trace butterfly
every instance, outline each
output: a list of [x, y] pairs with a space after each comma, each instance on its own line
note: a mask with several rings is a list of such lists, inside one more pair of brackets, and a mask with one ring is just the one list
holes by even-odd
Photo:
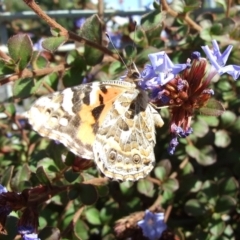
[[112, 80], [83, 84], [47, 95], [40, 98], [35, 102], [28, 112], [28, 119], [34, 130], [42, 136], [58, 141], [65, 145], [70, 151], [84, 159], [93, 159], [100, 170], [106, 177], [118, 180], [127, 181], [135, 181], [147, 176], [153, 168], [155, 163], [154, 148], [156, 143], [155, 128], [163, 126], [163, 121], [160, 115], [157, 111], [149, 102], [148, 94], [138, 86], [140, 75], [136, 67], [128, 72], [124, 80]]

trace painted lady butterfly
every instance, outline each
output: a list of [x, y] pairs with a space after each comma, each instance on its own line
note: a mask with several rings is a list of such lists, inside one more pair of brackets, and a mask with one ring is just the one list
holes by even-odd
[[57, 140], [65, 145], [70, 151], [79, 156], [86, 159], [93, 159], [103, 174], [107, 177], [123, 181], [128, 180], [135, 181], [148, 175], [153, 168], [155, 163], [155, 158], [153, 149], [156, 143], [155, 134], [155, 126], [160, 127], [164, 124], [160, 115], [149, 102], [147, 93], [138, 87], [139, 75], [137, 69], [129, 70], [126, 78], [123, 80], [113, 80], [84, 84], [45, 96], [37, 100], [28, 112], [28, 118], [34, 129], [42, 136]]

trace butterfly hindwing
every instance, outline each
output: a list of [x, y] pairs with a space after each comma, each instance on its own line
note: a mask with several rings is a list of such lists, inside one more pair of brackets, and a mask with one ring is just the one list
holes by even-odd
[[126, 91], [124, 95], [120, 95], [113, 104], [111, 109], [100, 126], [97, 132], [95, 141], [93, 146], [94, 158], [101, 171], [108, 177], [125, 181], [126, 180], [130, 180], [134, 181], [144, 177], [151, 171], [155, 163], [155, 158], [153, 149], [155, 145], [155, 125], [162, 126], [163, 122], [160, 116], [152, 106], [148, 104], [147, 94], [136, 89], [133, 91]]

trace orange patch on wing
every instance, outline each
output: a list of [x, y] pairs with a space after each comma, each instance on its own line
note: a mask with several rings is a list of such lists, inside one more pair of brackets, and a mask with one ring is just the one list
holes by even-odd
[[92, 110], [100, 105], [99, 96], [100, 94], [104, 102], [103, 103], [104, 107], [97, 122], [100, 126], [101, 125], [112, 106], [113, 103], [119, 95], [120, 95], [126, 90], [121, 88], [116, 88], [112, 87], [114, 88], [107, 88], [107, 92], [103, 93], [100, 89], [94, 92], [96, 98], [94, 103], [90, 101], [90, 105], [82, 104], [81, 109], [78, 114], [81, 120], [81, 124], [78, 130], [77, 136], [84, 144], [88, 144], [92, 145], [95, 139], [95, 134], [93, 130], [93, 126], [96, 122], [93, 115], [92, 114]]
[[101, 114], [98, 120], [99, 125], [101, 125], [109, 111], [112, 107], [113, 103], [115, 102], [116, 98], [122, 94], [126, 91], [126, 89], [120, 88], [116, 88], [112, 87], [114, 88], [107, 88], [107, 91], [108, 92], [104, 93], [100, 91], [99, 92], [103, 98], [103, 102], [105, 106], [101, 113]]
[[106, 103], [112, 100], [114, 100], [120, 95], [122, 94], [127, 90], [123, 88], [109, 87], [111, 88], [107, 88], [107, 91], [108, 92], [104, 93], [100, 90], [99, 89], [98, 94], [101, 94], [104, 100], [104, 103]]
[[86, 105], [82, 105], [81, 110], [79, 113], [79, 114], [81, 121], [80, 128], [79, 126], [77, 136], [84, 144], [88, 144], [92, 145], [95, 139], [95, 134], [94, 134], [92, 125], [95, 123], [94, 117], [93, 117], [91, 112], [92, 108], [90, 106]]

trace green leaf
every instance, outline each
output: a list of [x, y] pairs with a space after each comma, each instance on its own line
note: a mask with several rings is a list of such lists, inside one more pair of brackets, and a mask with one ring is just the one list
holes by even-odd
[[40, 183], [46, 185], [50, 186], [51, 184], [51, 183], [43, 167], [44, 166], [39, 166], [36, 171], [36, 175]]
[[100, 215], [99, 211], [95, 208], [90, 208], [86, 210], [85, 213], [86, 218], [88, 222], [94, 225], [101, 225]]
[[172, 192], [176, 191], [179, 187], [179, 182], [175, 179], [170, 178], [168, 179], [167, 180], [163, 182], [161, 186], [162, 186], [163, 190], [172, 191]]
[[132, 194], [133, 190], [132, 191], [133, 187], [133, 182], [127, 181], [120, 183], [119, 185], [121, 192], [124, 196], [130, 196]]
[[66, 180], [70, 183], [72, 183], [78, 179], [79, 175], [80, 174], [72, 171], [74, 170], [71, 169], [69, 170], [64, 172], [64, 176]]
[[14, 66], [10, 63], [6, 61], [5, 60], [0, 58], [0, 75], [7, 75], [13, 73], [14, 73]]
[[160, 195], [161, 193], [162, 197], [161, 201], [162, 207], [166, 207], [171, 203], [174, 198], [174, 193], [171, 191], [167, 191], [166, 189], [163, 193], [162, 195], [162, 191], [159, 195]]
[[63, 79], [63, 83], [65, 87], [70, 87], [75, 86], [81, 84], [83, 79], [83, 75], [85, 72], [81, 67], [81, 65], [77, 67], [73, 67], [67, 70], [64, 75]]
[[57, 37], [51, 37], [44, 39], [42, 43], [42, 47], [48, 51], [53, 52], [57, 50], [57, 48], [64, 44], [68, 39], [66, 36], [61, 36]]
[[29, 63], [33, 53], [33, 46], [32, 42], [30, 38], [27, 34], [17, 34], [19, 35], [15, 35], [8, 40], [8, 48], [10, 57], [14, 60], [17, 65], [18, 70], [21, 71], [26, 68]]
[[233, 196], [231, 197], [236, 198], [237, 194], [238, 194], [239, 184], [237, 180], [233, 177], [229, 177], [231, 178], [225, 178], [221, 179], [218, 183], [219, 193], [220, 195], [224, 195]]
[[35, 93], [39, 87], [42, 83], [41, 81], [33, 82], [35, 81], [31, 78], [26, 78], [24, 79], [20, 79], [16, 81], [15, 82], [13, 88], [13, 93], [14, 97], [20, 98], [23, 99], [28, 97]]
[[[166, 19], [166, 12], [162, 11], [163, 12], [159, 12], [159, 10], [154, 10], [143, 16], [141, 20], [141, 24], [142, 28], [146, 31], [153, 31], [160, 26], [162, 26], [163, 21]], [[155, 33], [159, 36], [160, 36], [160, 32]]]
[[48, 66], [49, 62], [44, 56], [40, 55], [40, 52], [36, 51], [34, 51], [33, 54], [33, 56], [31, 60], [32, 65], [34, 70], [40, 69], [44, 68]]
[[209, 180], [207, 180], [202, 184], [202, 188], [201, 190], [197, 196], [199, 201], [204, 204], [210, 204], [215, 205], [217, 200], [219, 196], [218, 192], [218, 188], [217, 183], [214, 182]]
[[185, 149], [187, 154], [191, 157], [195, 159], [198, 158], [199, 158], [200, 152], [194, 145], [186, 145]]
[[101, 186], [96, 186], [96, 189], [97, 187], [99, 197], [107, 197], [109, 193], [109, 187], [106, 185], [99, 185]]
[[232, 86], [229, 81], [220, 80], [217, 84], [217, 86], [221, 92], [227, 92], [232, 90]]
[[7, 219], [5, 227], [8, 233], [7, 235], [2, 235], [1, 233], [1, 240], [4, 240], [15, 239], [15, 238], [18, 234], [17, 227], [13, 227], [13, 226], [17, 226], [17, 224], [19, 220], [16, 216], [8, 216]]
[[56, 240], [60, 239], [60, 236], [61, 234], [59, 229], [55, 227], [46, 227], [44, 228], [40, 231], [38, 236], [40, 239], [49, 240]]
[[231, 142], [231, 139], [227, 132], [224, 130], [220, 130], [216, 132], [215, 133], [215, 137], [214, 144], [218, 147], [224, 148], [228, 147]]
[[154, 173], [157, 178], [162, 181], [164, 181], [167, 177], [167, 172], [165, 168], [161, 166], [156, 167], [154, 169]]
[[131, 62], [135, 57], [137, 53], [137, 49], [133, 46], [131, 45], [127, 45], [123, 50], [123, 55], [125, 59], [129, 59], [130, 61]]
[[8, 103], [10, 104], [5, 104], [5, 112], [8, 113], [6, 114], [10, 116], [15, 115], [16, 111], [15, 106], [13, 103]]
[[220, 116], [225, 110], [223, 106], [220, 102], [215, 100], [216, 99], [209, 99], [207, 103], [204, 107], [200, 108], [199, 112], [206, 115], [215, 116]]
[[72, 166], [76, 157], [75, 154], [69, 151], [67, 154], [65, 161], [65, 164], [68, 166]]
[[148, 41], [145, 31], [141, 28], [139, 28], [135, 33], [131, 33], [130, 35], [133, 40], [134, 38], [134, 41], [138, 46], [139, 47], [145, 48], [148, 47]]
[[68, 192], [68, 196], [70, 200], [73, 200], [79, 197], [79, 193], [78, 189], [72, 189]]
[[234, 125], [231, 126], [231, 131], [237, 133], [239, 133], [240, 131], [240, 117], [237, 117], [236, 122], [235, 120]]
[[12, 178], [14, 167], [15, 166], [9, 166], [7, 170], [3, 172], [3, 174], [1, 178], [1, 184], [7, 188], [9, 189], [10, 187], [10, 183]]
[[169, 175], [170, 174], [172, 169], [172, 165], [170, 161], [171, 160], [165, 159], [167, 160], [161, 160], [158, 165], [165, 168], [167, 175]]
[[[161, 33], [163, 26], [163, 22], [166, 18], [166, 13], [165, 11], [159, 12], [159, 10], [154, 10], [143, 16], [141, 20], [141, 27], [145, 33], [146, 37], [147, 35], [148, 42], [153, 43], [151, 42], [155, 39], [158, 39], [158, 43], [162, 41], [159, 41], [159, 37]], [[147, 41], [146, 42], [147, 44]]]
[[94, 185], [88, 184], [79, 184], [79, 186], [78, 187], [80, 196], [79, 196], [82, 203], [86, 205], [93, 205], [98, 199], [98, 194], [97, 190]]
[[[102, 44], [102, 26], [101, 21], [97, 15], [96, 14], [91, 17], [86, 19], [86, 20], [80, 30], [79, 33], [80, 36], [93, 42], [100, 45]], [[104, 54], [102, 52], [95, 48], [85, 45], [84, 55], [87, 65], [93, 66], [101, 62], [103, 58]]]
[[197, 192], [201, 189], [202, 185], [202, 181], [200, 180], [198, 176], [194, 175], [189, 175], [191, 174], [184, 176], [181, 178], [181, 182], [179, 191], [183, 191], [188, 194], [188, 193], [193, 192], [191, 193]]
[[28, 165], [27, 164], [23, 164], [23, 165], [19, 167], [17, 172], [15, 176], [12, 180], [13, 191], [14, 190], [19, 192], [23, 190], [24, 188], [23, 189], [20, 187], [25, 187], [22, 184], [22, 182], [28, 181], [30, 179], [31, 173], [31, 172]]
[[89, 46], [85, 46], [84, 57], [87, 65], [92, 66], [94, 66], [102, 62], [104, 55], [102, 52], [97, 49], [94, 48]]
[[199, 153], [198, 155], [194, 157], [198, 163], [204, 166], [212, 165], [212, 164], [216, 162], [217, 158], [215, 157], [217, 157], [216, 153], [214, 149], [211, 145], [206, 145], [208, 146], [205, 146], [199, 149]]
[[109, 69], [109, 74], [113, 76], [117, 76], [115, 75], [119, 76], [120, 72], [122, 72], [126, 70], [126, 68], [121, 62], [117, 61], [114, 61], [110, 64]]
[[147, 64], [145, 63], [149, 61], [148, 55], [150, 55], [148, 54], [159, 52], [159, 49], [155, 48], [150, 46], [151, 47], [147, 47], [142, 50], [137, 56], [135, 59], [135, 63], [138, 65], [142, 65]]
[[218, 117], [214, 116], [207, 116], [201, 115], [203, 116], [198, 116], [198, 119], [200, 119], [204, 121], [209, 125], [207, 126], [216, 127], [218, 126], [220, 121]]
[[201, 2], [199, 1], [191, 2], [193, 1], [186, 1], [186, 4], [183, 9], [183, 12], [186, 13], [199, 9], [201, 6]]
[[192, 199], [188, 200], [185, 204], [184, 209], [185, 211], [188, 215], [198, 217], [204, 215], [206, 213], [205, 206], [200, 202], [196, 199]]
[[225, 228], [225, 223], [220, 219], [216, 219], [218, 220], [212, 220], [209, 225], [210, 225], [209, 228], [210, 233], [215, 237], [218, 237], [224, 232]]
[[137, 188], [140, 193], [144, 195], [149, 197], [153, 197], [155, 191], [154, 190], [154, 184], [151, 182], [145, 179], [142, 179], [138, 181], [137, 184]]
[[44, 170], [44, 174], [46, 174], [47, 178], [51, 180], [51, 179], [55, 178], [59, 171], [59, 170], [56, 165], [53, 159], [49, 158], [45, 158], [41, 160], [40, 160], [37, 165], [37, 168], [43, 168]]
[[225, 128], [229, 127], [229, 126], [233, 125], [236, 120], [237, 117], [236, 116], [233, 112], [229, 111], [225, 111], [221, 116], [221, 125]]
[[209, 127], [207, 123], [201, 118], [198, 118], [197, 116], [197, 122], [196, 120], [192, 126], [194, 135], [198, 137], [204, 137], [209, 131]]
[[236, 201], [233, 197], [225, 195], [226, 196], [222, 195], [224, 196], [220, 196], [216, 203], [215, 210], [218, 213], [229, 213], [232, 209], [236, 207], [237, 202]]
[[79, 218], [74, 226], [74, 229], [73, 238], [71, 239], [75, 239], [74, 237], [77, 237], [77, 239], [82, 240], [88, 240], [89, 238], [89, 233], [90, 233], [88, 225], [87, 225], [81, 220]]

